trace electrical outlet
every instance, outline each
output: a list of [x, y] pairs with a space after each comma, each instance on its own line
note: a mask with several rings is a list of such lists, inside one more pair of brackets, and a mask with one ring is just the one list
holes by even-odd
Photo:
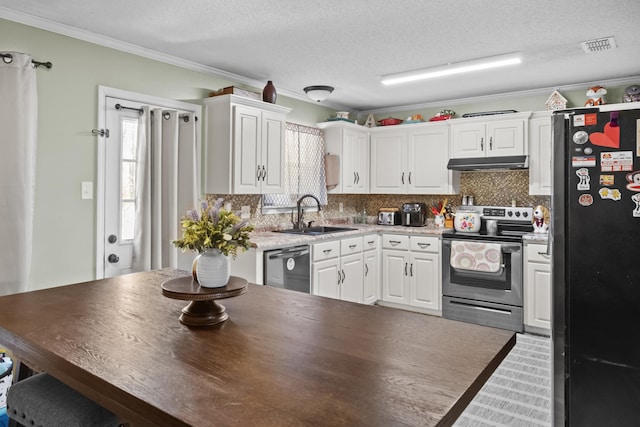
[[81, 198], [84, 199], [93, 199], [93, 182], [82, 182], [81, 189]]
[[339, 212], [343, 212], [344, 211], [344, 207], [343, 202], [340, 202], [339, 205]]
[[249, 219], [250, 217], [250, 206], [242, 206], [241, 209], [241, 219]]
[[231, 203], [230, 202], [226, 202], [224, 205], [224, 209], [227, 211], [231, 211], [232, 207]]

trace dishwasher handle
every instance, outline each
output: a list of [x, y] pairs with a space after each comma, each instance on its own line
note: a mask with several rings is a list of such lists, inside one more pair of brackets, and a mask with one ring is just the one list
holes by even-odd
[[306, 255], [310, 253], [308, 246], [299, 247], [287, 248], [280, 250], [275, 250], [273, 254], [269, 254], [268, 259], [276, 259], [296, 257]]

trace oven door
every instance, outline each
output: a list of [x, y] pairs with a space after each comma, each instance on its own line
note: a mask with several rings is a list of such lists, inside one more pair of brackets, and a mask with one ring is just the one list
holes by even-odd
[[[523, 307], [522, 244], [518, 242], [494, 242], [500, 244], [502, 257], [501, 268], [496, 273], [456, 268], [451, 266], [451, 248], [453, 239], [442, 239], [442, 284], [443, 296], [456, 297], [472, 300]], [[488, 243], [485, 241], [465, 240], [459, 240], [465, 243]]]

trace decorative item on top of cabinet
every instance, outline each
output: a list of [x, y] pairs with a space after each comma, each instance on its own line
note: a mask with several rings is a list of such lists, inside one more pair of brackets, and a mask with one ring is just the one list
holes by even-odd
[[284, 170], [285, 160], [284, 143], [286, 124], [286, 116], [291, 109], [235, 95], [223, 95], [204, 100], [205, 111], [204, 164], [204, 192], [208, 194], [249, 194], [280, 193], [284, 192]]
[[269, 80], [263, 90], [262, 98], [264, 102], [266, 102], [274, 104], [276, 103], [277, 95], [276, 89], [271, 80]]
[[558, 110], [562, 110], [566, 109], [567, 105], [567, 99], [563, 97], [557, 89], [552, 92], [552, 93], [547, 100], [545, 104], [547, 110], [551, 111]]

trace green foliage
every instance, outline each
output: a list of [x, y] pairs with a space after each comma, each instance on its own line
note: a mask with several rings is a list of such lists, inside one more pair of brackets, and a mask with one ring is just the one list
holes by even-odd
[[181, 221], [183, 229], [183, 238], [172, 242], [177, 247], [184, 251], [189, 250], [200, 252], [213, 248], [218, 249], [226, 256], [230, 255], [235, 258], [239, 250], [243, 252], [250, 247], [249, 233], [254, 229], [246, 220], [241, 221], [238, 215], [230, 211], [221, 208], [224, 199], [218, 199], [213, 206], [203, 201], [199, 212], [194, 209], [188, 211]]

